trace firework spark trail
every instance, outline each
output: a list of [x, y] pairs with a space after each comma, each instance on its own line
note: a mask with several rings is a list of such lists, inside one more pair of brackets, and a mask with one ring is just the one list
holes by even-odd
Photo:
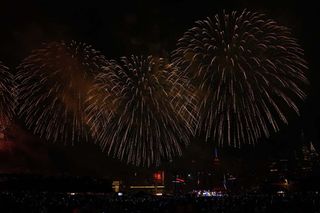
[[18, 86], [18, 98], [19, 108], [18, 113], [21, 118], [23, 118], [27, 126], [34, 131], [34, 133], [54, 142], [58, 141], [66, 143], [77, 141], [81, 139], [87, 139], [87, 121], [84, 113], [86, 97], [94, 76], [99, 72], [101, 67], [107, 64], [106, 58], [87, 44], [73, 41], [69, 43], [63, 42], [54, 42], [46, 44], [41, 48], [33, 51], [29, 57], [25, 58], [18, 68], [17, 78]]
[[306, 95], [304, 89], [308, 83], [305, 73], [307, 69], [306, 62], [303, 58], [303, 51], [286, 27], [280, 26], [274, 21], [266, 18], [264, 14], [250, 12], [245, 10], [241, 12], [223, 13], [201, 21], [197, 21], [195, 26], [186, 32], [178, 42], [177, 49], [172, 53], [173, 63], [192, 79], [198, 91], [200, 102], [199, 108], [200, 114], [200, 128], [206, 132], [206, 138], [212, 137], [221, 145], [225, 143], [235, 146], [239, 146], [243, 143], [253, 144], [262, 136], [268, 137], [271, 131], [278, 131], [280, 121], [287, 123], [286, 111], [290, 109], [300, 114], [296, 102], [301, 99], [305, 99]]
[[105, 67], [105, 70], [96, 77], [94, 86], [90, 92], [87, 109], [91, 124], [95, 124], [92, 128], [94, 137], [108, 153], [108, 154], [136, 165], [150, 166], [152, 164], [157, 164], [164, 158], [171, 159], [175, 155], [180, 155], [182, 147], [189, 143], [190, 137], [195, 131], [196, 125], [196, 100], [192, 91], [188, 89], [188, 80], [177, 75], [177, 70], [163, 59], [159, 58], [138, 56], [122, 57], [120, 64], [115, 61], [111, 61], [109, 66]]
[[0, 130], [4, 130], [10, 123], [12, 120], [14, 116], [15, 102], [15, 85], [14, 76], [9, 70], [9, 69], [0, 62]]

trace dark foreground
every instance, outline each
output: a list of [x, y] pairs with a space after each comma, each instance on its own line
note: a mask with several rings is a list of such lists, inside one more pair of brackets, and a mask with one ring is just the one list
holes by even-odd
[[193, 212], [229, 213], [263, 213], [267, 212], [298, 213], [307, 213], [320, 212], [320, 197], [318, 193], [314, 192], [289, 194], [285, 196], [261, 194], [250, 194], [236, 195], [221, 197], [203, 197], [181, 196], [164, 196], [160, 197], [150, 196], [124, 196], [120, 197], [113, 195], [81, 194], [25, 192], [0, 192], [0, 212], [55, 212], [59, 213], [68, 212], [73, 213], [88, 212], [131, 212], [135, 213], [142, 212], [159, 212], [163, 213], [168, 212], [184, 213]]

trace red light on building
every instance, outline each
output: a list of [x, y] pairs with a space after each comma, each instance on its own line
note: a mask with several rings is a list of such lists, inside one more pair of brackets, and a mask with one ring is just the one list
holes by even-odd
[[154, 173], [154, 178], [156, 181], [160, 181], [161, 179], [161, 174], [159, 173]]
[[153, 175], [154, 180], [156, 183], [163, 184], [164, 182], [164, 171], [157, 171], [159, 172], [155, 172]]

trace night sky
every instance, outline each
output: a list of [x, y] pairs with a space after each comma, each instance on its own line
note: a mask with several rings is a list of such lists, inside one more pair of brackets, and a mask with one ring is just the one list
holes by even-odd
[[[305, 51], [305, 57], [309, 65], [309, 71], [308, 76], [311, 82], [307, 99], [304, 103], [300, 103], [301, 111], [301, 117], [293, 115], [289, 117], [289, 125], [284, 125], [278, 133], [272, 135], [271, 139], [263, 139], [256, 146], [244, 147], [237, 149], [225, 147], [220, 153], [228, 166], [232, 161], [250, 165], [254, 168], [261, 166], [265, 160], [274, 157], [286, 157], [299, 145], [301, 132], [303, 129], [307, 140], [311, 140], [320, 151], [320, 137], [319, 82], [320, 78], [318, 53], [320, 33], [318, 21], [320, 20], [319, 12], [305, 1], [267, 1], [263, 2], [254, 0], [228, 1], [155, 1], [142, 0], [138, 1], [104, 1], [105, 3], [90, 1], [84, 3], [64, 1], [24, 1], [19, 3], [11, 1], [0, 1], [0, 24], [1, 28], [0, 41], [0, 60], [14, 72], [17, 65], [34, 49], [39, 47], [43, 42], [65, 40], [74, 40], [88, 43], [101, 52], [109, 59], [117, 59], [122, 56], [128, 56], [132, 54], [155, 55], [166, 58], [175, 47], [176, 42], [188, 28], [192, 27], [194, 22], [216, 14], [224, 9], [229, 10], [246, 9], [262, 12], [279, 23], [289, 27]], [[51, 144], [31, 135], [23, 126], [18, 119], [15, 124], [10, 130], [12, 144], [0, 151], [0, 171], [47, 173], [51, 174], [62, 173], [79, 175], [108, 176], [125, 174], [127, 170], [136, 169], [118, 161], [110, 159], [93, 144], [87, 143], [81, 143], [75, 146], [58, 144]], [[213, 151], [213, 146], [209, 143], [204, 143], [200, 136], [193, 139], [193, 144], [186, 148], [183, 157], [175, 159], [172, 163], [166, 162], [159, 167], [172, 168], [205, 167], [211, 163]]]

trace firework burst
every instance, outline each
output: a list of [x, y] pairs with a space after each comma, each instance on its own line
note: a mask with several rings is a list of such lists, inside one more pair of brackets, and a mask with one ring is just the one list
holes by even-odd
[[96, 77], [94, 86], [90, 93], [88, 112], [90, 123], [93, 123], [92, 131], [94, 136], [101, 145], [103, 149], [115, 157], [124, 160], [131, 164], [148, 166], [151, 164], [158, 164], [163, 158], [170, 159], [175, 155], [180, 155], [182, 147], [189, 143], [190, 134], [194, 133], [196, 125], [195, 112], [195, 101], [192, 91], [188, 89], [188, 80], [177, 75], [177, 70], [172, 66], [166, 63], [164, 59], [151, 57], [141, 57], [133, 56], [129, 58], [123, 57], [120, 63], [113, 61]]
[[17, 80], [19, 84], [18, 89], [19, 116], [24, 119], [27, 126], [37, 134], [51, 141], [72, 142], [82, 139], [87, 139], [87, 121], [84, 113], [86, 96], [94, 77], [100, 70], [101, 66], [105, 66], [107, 62], [101, 54], [90, 46], [83, 43], [78, 43], [73, 41], [69, 43], [63, 42], [54, 42], [46, 44], [41, 48], [33, 51], [31, 55], [22, 61], [18, 68]]
[[15, 100], [15, 89], [14, 78], [13, 74], [9, 71], [9, 69], [0, 62], [0, 131], [5, 129], [10, 123], [13, 118], [14, 114]]
[[299, 110], [296, 102], [306, 97], [304, 89], [308, 82], [305, 76], [307, 66], [303, 56], [303, 51], [286, 27], [280, 26], [274, 21], [266, 18], [264, 14], [245, 11], [240, 12], [224, 13], [201, 21], [197, 21], [195, 26], [186, 32], [178, 42], [177, 48], [173, 53], [173, 63], [191, 77], [197, 88], [200, 101], [199, 108], [201, 129], [205, 131], [207, 139], [211, 137], [220, 145], [225, 143], [235, 146], [245, 143], [253, 144], [262, 136], [268, 137], [271, 131], [278, 131], [280, 122], [287, 123], [287, 112], [292, 110], [299, 114]]

